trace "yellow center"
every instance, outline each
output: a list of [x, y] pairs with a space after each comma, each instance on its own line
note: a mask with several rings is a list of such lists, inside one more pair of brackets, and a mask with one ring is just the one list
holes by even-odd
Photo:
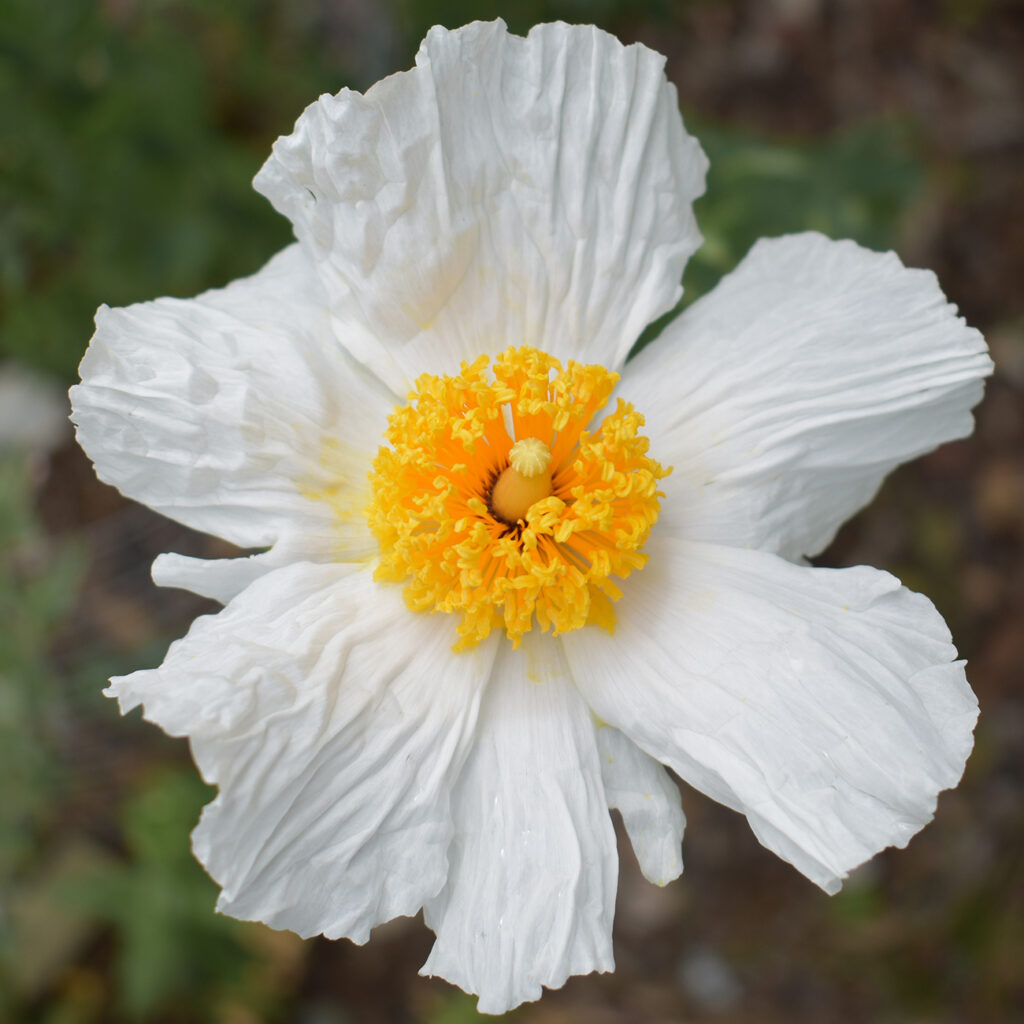
[[597, 411], [605, 406], [619, 376], [603, 368], [570, 362], [564, 371], [556, 359], [531, 347], [507, 350], [495, 359], [491, 376], [486, 355], [462, 367], [458, 377], [420, 376], [407, 404], [396, 409], [388, 421], [387, 442], [374, 461], [369, 523], [382, 551], [377, 579], [408, 583], [404, 593], [411, 609], [462, 613], [459, 648], [470, 647], [502, 624], [515, 646], [534, 623], [559, 635], [594, 621], [610, 629], [615, 622], [611, 604], [621, 593], [611, 577], [623, 578], [644, 565], [647, 557], [639, 552], [659, 514], [658, 480], [668, 472], [647, 455], [648, 440], [637, 432], [644, 418], [623, 400], [594, 430], [587, 430]]

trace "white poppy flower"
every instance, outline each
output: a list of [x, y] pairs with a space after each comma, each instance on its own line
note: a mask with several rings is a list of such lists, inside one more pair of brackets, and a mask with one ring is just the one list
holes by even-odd
[[659, 55], [591, 28], [544, 24], [522, 40], [498, 22], [429, 32], [413, 68], [360, 93], [320, 97], [277, 144], [254, 184], [293, 223], [297, 241], [252, 277], [197, 297], [102, 310], [72, 398], [79, 439], [103, 480], [176, 520], [262, 554], [213, 562], [163, 554], [153, 578], [224, 602], [221, 613], [199, 619], [159, 668], [112, 680], [108, 693], [190, 744], [202, 777], [220, 788], [192, 836], [195, 853], [221, 887], [220, 911], [280, 928], [365, 942], [375, 924], [422, 910], [438, 939], [423, 970], [479, 994], [481, 1011], [502, 1012], [579, 973], [610, 970], [617, 861], [609, 807], [619, 810], [644, 874], [660, 885], [680, 875], [684, 816], [667, 765], [687, 783], [747, 816], [760, 841], [831, 893], [851, 869], [888, 845], [903, 846], [933, 815], [937, 793], [960, 780], [978, 708], [943, 621], [929, 601], [871, 567], [831, 570], [806, 566], [897, 464], [968, 433], [990, 364], [982, 338], [948, 306], [931, 272], [905, 269], [898, 259], [810, 233], [759, 242], [738, 267], [629, 364], [625, 359], [642, 328], [677, 302], [684, 263], [701, 242], [690, 204], [703, 190], [707, 159], [685, 130]]

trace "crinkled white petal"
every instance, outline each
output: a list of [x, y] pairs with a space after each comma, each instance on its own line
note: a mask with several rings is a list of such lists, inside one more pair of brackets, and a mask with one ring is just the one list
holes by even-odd
[[558, 643], [530, 634], [517, 652], [504, 643], [481, 712], [477, 739], [452, 797], [456, 827], [448, 885], [425, 909], [425, 919], [438, 938], [421, 973], [440, 976], [478, 996], [480, 1012], [500, 1013], [541, 996], [541, 987], [559, 988], [570, 975], [613, 969], [611, 934], [617, 871], [615, 839], [604, 795], [594, 725], [589, 711], [568, 677]]
[[152, 565], [152, 579], [157, 586], [184, 589], [204, 597], [226, 604], [249, 585], [266, 574], [295, 560], [282, 555], [282, 545], [278, 544], [264, 553], [225, 559], [206, 559], [171, 553], [158, 554]]
[[641, 750], [620, 731], [608, 725], [601, 725], [597, 731], [597, 740], [608, 807], [618, 809], [642, 872], [649, 881], [661, 886], [678, 877], [683, 869], [681, 847], [686, 820], [682, 808], [679, 790], [662, 765]]
[[100, 308], [95, 335], [80, 367], [82, 383], [70, 391], [79, 442], [95, 464], [98, 476], [128, 495], [181, 522], [246, 547], [264, 547], [289, 536], [311, 558], [360, 558], [376, 550], [363, 516], [369, 470], [395, 400], [348, 356], [333, 334], [323, 292], [302, 248], [295, 244], [277, 255], [257, 274], [189, 300], [165, 298], [120, 309]]
[[450, 617], [413, 614], [405, 607], [399, 588], [373, 583], [370, 572], [349, 566], [299, 563], [263, 576], [218, 614], [197, 619], [186, 638], [173, 644], [162, 667], [113, 680], [107, 693], [119, 699], [123, 712], [143, 703], [145, 716], [172, 735], [189, 737], [199, 771], [220, 789], [193, 834], [193, 851], [223, 889], [217, 908], [233, 916], [299, 932], [365, 941], [372, 927], [395, 916], [413, 914], [442, 888], [448, 873], [447, 851], [452, 835], [450, 792], [471, 744], [481, 697], [491, 672], [497, 640], [456, 656], [451, 650], [455, 625]]
[[830, 892], [850, 870], [888, 845], [903, 846], [932, 817], [938, 792], [957, 784], [970, 750], [978, 706], [941, 618], [927, 598], [904, 589], [891, 575], [868, 567], [834, 570], [800, 567], [771, 554], [677, 541], [658, 534], [648, 545], [651, 563], [624, 583], [613, 637], [589, 628], [566, 636], [565, 645], [574, 678], [594, 712], [701, 791], [746, 814], [758, 839]]
[[905, 269], [894, 253], [879, 254], [813, 233], [759, 241], [732, 274], [686, 311], [625, 370], [621, 392], [644, 413], [654, 456], [674, 471], [661, 485], [667, 495], [658, 528], [686, 538], [773, 551], [793, 560], [822, 551], [842, 522], [870, 500], [891, 468], [972, 430], [971, 408], [979, 401], [991, 365], [982, 336], [955, 315], [930, 271]]
[[184, 589], [206, 598], [226, 604], [257, 579], [276, 569], [307, 559], [312, 555], [330, 554], [330, 544], [325, 544], [323, 538], [308, 539], [289, 532], [269, 549], [258, 554], [220, 559], [207, 559], [166, 552], [157, 556], [152, 565], [152, 579], [157, 586]]
[[388, 77], [363, 94], [345, 90], [307, 107], [292, 135], [279, 139], [254, 184], [293, 222], [298, 239], [316, 258], [344, 344], [399, 393], [421, 372], [456, 373], [460, 361], [525, 343], [557, 355], [618, 368], [643, 327], [678, 301], [683, 266], [700, 242], [690, 203], [703, 192], [707, 158], [681, 124], [675, 88], [663, 77], [664, 57], [640, 45], [626, 46], [593, 26], [537, 25], [525, 39], [509, 34], [499, 20], [450, 31], [437, 26], [424, 39], [413, 70]]

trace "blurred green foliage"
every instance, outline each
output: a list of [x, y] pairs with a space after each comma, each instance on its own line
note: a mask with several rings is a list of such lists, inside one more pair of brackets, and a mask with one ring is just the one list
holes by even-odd
[[[475, 996], [454, 990], [438, 1001], [424, 1017], [424, 1024], [466, 1024], [489, 1019], [477, 1012], [476, 1007], [477, 1000]], [[513, 1021], [520, 1015], [513, 1011], [503, 1016], [503, 1020]]]
[[0, 810], [0, 1020], [12, 1019], [18, 1005], [14, 992], [22, 986], [23, 974], [36, 975], [36, 963], [25, 964], [28, 943], [16, 910], [21, 891], [37, 871], [39, 860], [55, 823], [62, 772], [57, 740], [62, 703], [48, 655], [53, 635], [77, 599], [84, 566], [84, 551], [75, 542], [56, 542], [43, 533], [33, 514], [30, 469], [26, 461], [10, 455], [0, 460], [0, 779], [4, 780]]
[[91, 318], [98, 303], [120, 305], [164, 294], [188, 295], [252, 271], [290, 238], [288, 225], [248, 186], [275, 136], [289, 129], [299, 111], [323, 89], [335, 90], [344, 82], [315, 43], [316, 23], [307, 15], [310, 4], [244, 0], [96, 3], [73, 0], [5, 0], [0, 6], [0, 243], [0, 337], [4, 352], [70, 380], [91, 331]]
[[212, 912], [218, 889], [191, 855], [188, 836], [202, 807], [215, 793], [189, 769], [161, 769], [143, 782], [138, 791], [123, 807], [121, 824], [129, 860], [91, 869], [65, 883], [57, 894], [63, 903], [113, 927], [117, 941], [117, 991], [121, 1009], [131, 1019], [145, 1019], [162, 1006], [176, 1002], [211, 1003], [218, 989], [238, 984], [251, 957], [240, 940], [244, 924]]
[[22, 945], [10, 913], [17, 889], [33, 867], [53, 819], [53, 797], [60, 777], [54, 737], [59, 705], [47, 653], [52, 633], [76, 601], [83, 568], [83, 552], [73, 543], [55, 544], [45, 536], [32, 516], [30, 476], [25, 462], [10, 457], [0, 460], [0, 777], [3, 781], [3, 797], [0, 801], [0, 1018], [6, 1019], [12, 1011], [10, 971]]
[[514, 34], [525, 35], [535, 25], [543, 22], [562, 21], [572, 24], [595, 24], [614, 33], [621, 26], [627, 28], [642, 20], [656, 32], [660, 27], [679, 26], [683, 13], [692, 8], [727, 5], [727, 0], [582, 0], [458, 0], [391, 0], [395, 23], [402, 32], [405, 51], [411, 56], [428, 29], [434, 25], [455, 28], [476, 20], [484, 21], [502, 18]]
[[836, 238], [851, 238], [872, 249], [889, 249], [895, 242], [902, 215], [924, 184], [923, 166], [915, 155], [911, 130], [906, 123], [894, 119], [866, 122], [823, 141], [780, 143], [697, 123], [687, 125], [700, 141], [710, 160], [707, 193], [696, 204], [698, 223], [706, 239], [688, 268], [685, 280], [694, 297], [709, 290], [722, 274], [733, 268], [758, 238], [814, 229]]
[[[33, 519], [27, 468], [20, 460], [0, 459], [0, 778], [5, 786], [0, 806], [0, 905], [4, 896], [4, 885], [26, 866], [34, 851], [46, 819], [56, 769], [47, 740], [52, 733], [55, 711], [53, 673], [47, 655], [51, 634], [77, 599], [85, 554], [75, 543], [52, 544]], [[3, 936], [3, 920], [0, 916], [0, 936]]]
[[[476, 20], [487, 21], [502, 17], [512, 32], [523, 36], [536, 24], [553, 21], [564, 21], [568, 23], [593, 23], [609, 28], [619, 19], [629, 14], [636, 15], [638, 4], [629, 0], [518, 0], [514, 4], [500, 0], [392, 0], [397, 24], [401, 26], [407, 51], [413, 52], [429, 28], [435, 25], [455, 28]], [[642, 13], [660, 18], [669, 15], [673, 0], [646, 0]]]
[[676, 308], [646, 328], [634, 348], [634, 353], [650, 343], [681, 310], [712, 288], [722, 276], [734, 267], [758, 238], [816, 229], [834, 238], [851, 238], [868, 247], [881, 250], [894, 246], [902, 218], [925, 181], [924, 167], [914, 151], [913, 135], [908, 124], [894, 119], [869, 121], [825, 140], [783, 143], [687, 119], [687, 127], [700, 141], [710, 161], [706, 192], [694, 206], [704, 242], [687, 266], [684, 278], [685, 292]]

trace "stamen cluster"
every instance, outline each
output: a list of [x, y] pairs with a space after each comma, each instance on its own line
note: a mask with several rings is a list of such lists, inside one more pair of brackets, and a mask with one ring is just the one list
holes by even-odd
[[[640, 550], [659, 514], [658, 480], [668, 472], [646, 454], [650, 442], [638, 433], [644, 418], [623, 400], [594, 430], [586, 429], [610, 396], [619, 376], [603, 368], [570, 361], [565, 369], [551, 356], [527, 346], [509, 349], [497, 357], [490, 373], [486, 356], [462, 365], [458, 376], [421, 375], [407, 403], [390, 415], [387, 440], [374, 461], [369, 524], [381, 547], [377, 579], [408, 583], [404, 594], [411, 609], [462, 612], [457, 649], [471, 647], [501, 624], [516, 647], [535, 619], [543, 630], [562, 634], [592, 622], [611, 629], [615, 621], [611, 603], [622, 594], [611, 577], [624, 578], [647, 562]], [[522, 438], [536, 438], [550, 449], [551, 494], [532, 504], [523, 518], [512, 524], [496, 514], [490, 499], [495, 483], [509, 465], [512, 444]]]

